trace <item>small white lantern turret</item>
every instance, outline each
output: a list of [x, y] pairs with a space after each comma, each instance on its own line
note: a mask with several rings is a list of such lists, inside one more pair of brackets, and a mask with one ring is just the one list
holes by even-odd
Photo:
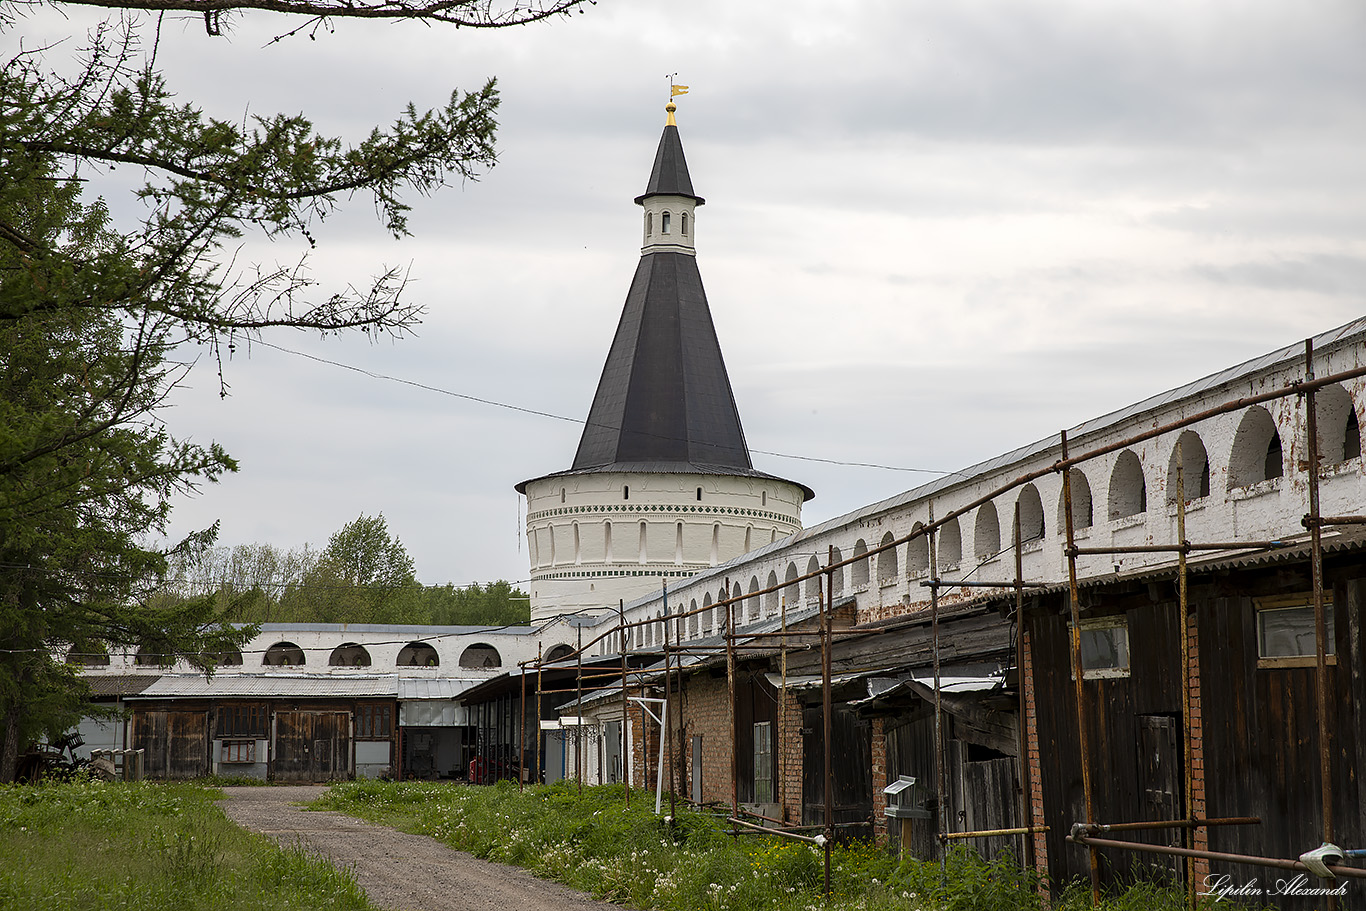
[[666, 105], [667, 121], [646, 192], [634, 201], [644, 209], [641, 253], [671, 252], [695, 255], [694, 243], [696, 211], [706, 201], [693, 192], [674, 115], [677, 106], [671, 102]]

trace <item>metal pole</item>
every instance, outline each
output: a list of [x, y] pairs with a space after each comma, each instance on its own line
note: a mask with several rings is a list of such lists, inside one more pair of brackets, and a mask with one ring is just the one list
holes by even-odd
[[[943, 722], [941, 675], [941, 657], [939, 643], [938, 585], [933, 583], [930, 587], [931, 599], [931, 633], [934, 686], [934, 728], [938, 827], [938, 837], [940, 853], [941, 881], [947, 876], [947, 863], [949, 822], [947, 800], [947, 776]], [[933, 534], [927, 538], [931, 580], [937, 583], [937, 564]], [[934, 519], [931, 511], [930, 517], [931, 523]]]
[[670, 820], [676, 819], [676, 803], [673, 740], [673, 727], [670, 716], [672, 697], [671, 663], [670, 656], [670, 628], [672, 624], [671, 611], [667, 594], [667, 581], [662, 579], [662, 589], [664, 601], [665, 632], [664, 637], [665, 679], [664, 703], [662, 709], [662, 733], [667, 745], [670, 804]]
[[518, 758], [518, 792], [524, 791], [526, 748], [526, 670], [525, 663], [519, 663], [519, 668], [521, 672], [520, 688], [521, 688], [519, 704], [520, 712], [520, 726], [518, 742], [519, 749]]
[[[738, 787], [739, 763], [737, 745], [739, 738], [736, 723], [737, 718], [736, 707], [736, 661], [734, 644], [734, 601], [727, 604], [727, 612], [725, 633], [728, 689], [729, 697], [729, 727], [732, 735], [731, 742], [731, 793], [732, 801], [731, 816], [738, 816]], [[728, 576], [725, 581], [727, 594], [731, 591]]]
[[[1334, 825], [1332, 796], [1333, 772], [1331, 731], [1332, 725], [1327, 659], [1328, 646], [1323, 577], [1321, 527], [1318, 521], [1320, 511], [1319, 492], [1319, 457], [1315, 392], [1311, 387], [1305, 397], [1307, 429], [1309, 510], [1311, 541], [1311, 565], [1314, 605], [1316, 649], [1316, 685], [1319, 743], [1322, 838], [1325, 843], [1334, 841]], [[1306, 380], [1312, 382], [1314, 378], [1312, 338], [1305, 342]], [[1330, 897], [1329, 908], [1336, 908], [1335, 900]]]
[[[1178, 553], [1178, 592], [1182, 673], [1182, 696], [1184, 739], [1184, 781], [1186, 813], [1188, 819], [1194, 821], [1193, 754], [1191, 664], [1192, 658], [1189, 636], [1187, 551], [1183, 548]], [[1179, 543], [1186, 544], [1184, 465], [1183, 445], [1178, 437], [1176, 445], [1176, 464], [1177, 538]], [[1186, 863], [1187, 906], [1190, 911], [1196, 911], [1197, 891], [1195, 880], [1195, 858], [1188, 857]], [[1184, 847], [1194, 849], [1194, 826], [1187, 828], [1183, 834]]]
[[[1065, 527], [1066, 531], [1071, 622], [1071, 650], [1085, 814], [1087, 824], [1095, 820], [1086, 722], [1085, 695], [1081, 657], [1081, 636], [1079, 610], [1079, 592], [1076, 561], [1074, 524], [1072, 512], [1073, 504], [1071, 492], [1070, 468], [1064, 468], [1062, 472]], [[1093, 908], [1100, 905], [1100, 878], [1099, 853], [1093, 846], [1089, 852], [1090, 874]], [[1061, 434], [1061, 453], [1063, 464], [1068, 461], [1068, 444], [1065, 430]]]
[[[1023, 613], [1022, 543], [1020, 539], [1019, 503], [1017, 499], [1014, 510], [1014, 544], [1016, 623], [1016, 661], [1019, 691], [1018, 704], [1018, 716], [1019, 738], [1018, 753], [1022, 785], [1021, 802], [1022, 806], [1023, 826], [1028, 829], [1033, 827], [1032, 771], [1029, 758], [1027, 693], [1032, 684], [1024, 670], [1024, 650], [1025, 628]], [[1023, 850], [1021, 855], [1027, 868], [1032, 868], [1036, 861], [1034, 847], [1033, 831], [1022, 832]]]
[[627, 631], [624, 612], [624, 599], [619, 599], [619, 623], [621, 630], [621, 687], [622, 709], [621, 747], [622, 778], [625, 790], [625, 806], [630, 806], [631, 768], [631, 757], [629, 751], [629, 733], [630, 721], [627, 682], [628, 667], [626, 655], [627, 649]]
[[584, 730], [582, 711], [582, 685], [583, 681], [582, 660], [582, 626], [576, 624], [578, 638], [576, 688], [576, 705], [575, 714], [576, 722], [575, 751], [576, 775], [578, 795], [582, 795], [583, 782], [582, 759], [582, 742]]
[[541, 701], [543, 666], [542, 644], [538, 643], [536, 705], [536, 745], [535, 772], [539, 784], [541, 780], [542, 758], [541, 750], [542, 744], [542, 736], [540, 728], [540, 724], [542, 717], [542, 705]]
[[822, 639], [823, 742], [824, 835], [824, 897], [828, 904], [831, 892], [831, 852], [834, 833], [833, 818], [833, 781], [831, 755], [832, 721], [831, 654], [833, 596], [832, 591], [820, 599], [824, 608], [821, 619]]
[[[781, 677], [780, 686], [779, 719], [780, 743], [786, 743], [788, 738], [787, 723], [787, 637], [786, 606], [785, 600], [780, 603], [780, 631], [782, 635], [780, 642], [780, 669]], [[784, 755], [780, 751], [779, 758], [775, 763], [775, 774], [780, 769], [777, 792], [780, 805], [783, 809], [783, 815], [786, 816], [786, 763], [780, 758]], [[819, 603], [821, 587], [820, 577], [816, 576]]]

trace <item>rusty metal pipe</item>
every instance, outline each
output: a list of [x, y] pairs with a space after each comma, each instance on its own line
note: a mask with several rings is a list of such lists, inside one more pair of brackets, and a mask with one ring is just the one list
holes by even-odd
[[1095, 555], [1137, 553], [1172, 553], [1185, 554], [1195, 551], [1210, 551], [1252, 549], [1268, 549], [1287, 546], [1293, 542], [1278, 540], [1267, 541], [1184, 543], [1167, 545], [1142, 545], [1099, 547], [1082, 547], [1068, 548], [1077, 555]]
[[1096, 833], [1127, 831], [1144, 831], [1166, 829], [1193, 828], [1241, 825], [1260, 825], [1263, 821], [1258, 817], [1227, 817], [1225, 818], [1202, 818], [1135, 822], [1110, 824], [1096, 823], [1089, 824], [1079, 823], [1075, 828], [1084, 828], [1087, 832]]
[[1050, 826], [1027, 826], [1023, 827], [950, 833], [946, 833], [942, 838], [949, 840], [979, 838], [1014, 835], [1042, 833], [1050, 831]]
[[801, 835], [794, 832], [757, 825], [735, 817], [728, 817], [725, 821], [761, 833], [772, 835], [815, 845], [828, 847], [828, 839]]
[[[1253, 865], [1313, 874], [1303, 862], [1295, 860], [1189, 849], [1109, 839], [1102, 839], [1080, 835], [1067, 835], [1066, 841], [1094, 848], [1111, 848], [1205, 859], [1222, 862]], [[1336, 876], [1362, 879], [1366, 879], [1366, 869], [1336, 865], [1327, 865], [1327, 869]]]

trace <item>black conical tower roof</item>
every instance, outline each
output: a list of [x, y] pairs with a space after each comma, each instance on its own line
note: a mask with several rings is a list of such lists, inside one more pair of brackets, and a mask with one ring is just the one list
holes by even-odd
[[695, 200], [697, 205], [704, 205], [704, 199], [694, 193], [677, 125], [667, 124], [660, 141], [651, 174], [645, 193], [633, 200], [638, 204], [649, 197], [659, 195], [671, 195], [689, 197]]
[[656, 251], [641, 256], [573, 465], [575, 470], [627, 463], [666, 462], [748, 471], [752, 464], [694, 255]]

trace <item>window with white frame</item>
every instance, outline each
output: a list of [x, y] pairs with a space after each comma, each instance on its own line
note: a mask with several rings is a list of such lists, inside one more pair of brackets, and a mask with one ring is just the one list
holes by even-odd
[[[1317, 653], [1315, 612], [1311, 594], [1259, 600], [1255, 602], [1259, 666], [1307, 666], [1315, 663]], [[1326, 637], [1326, 653], [1331, 661], [1335, 661], [1334, 620], [1331, 595], [1325, 591], [1324, 601]]]
[[221, 747], [220, 763], [254, 763], [255, 740], [224, 740]]
[[1130, 675], [1130, 655], [1127, 618], [1121, 615], [1081, 620], [1079, 628], [1083, 679], [1126, 677]]

